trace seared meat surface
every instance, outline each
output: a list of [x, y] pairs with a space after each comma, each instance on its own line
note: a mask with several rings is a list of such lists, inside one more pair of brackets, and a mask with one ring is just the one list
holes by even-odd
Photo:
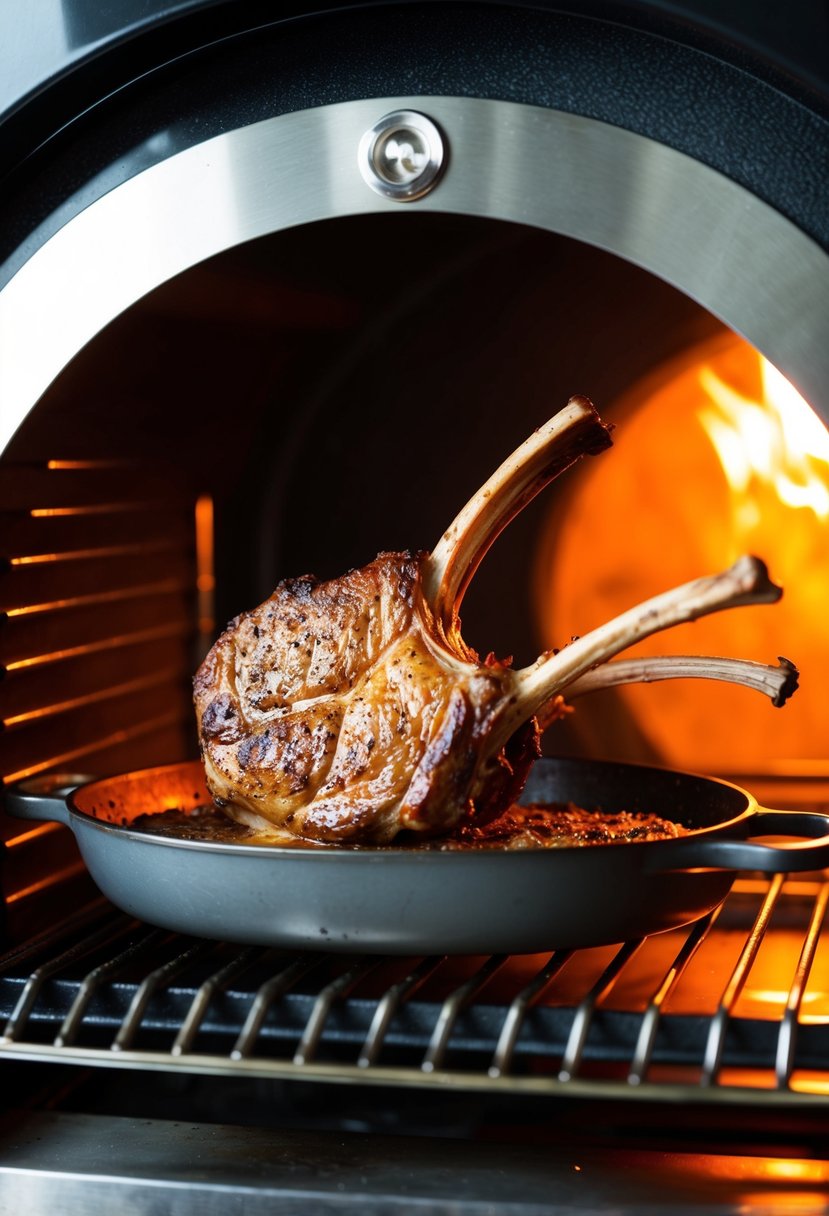
[[[570, 685], [578, 693], [602, 684], [593, 673], [613, 667], [608, 684], [626, 677], [620, 665], [605, 662], [648, 634], [729, 606], [777, 600], [780, 593], [757, 558], [743, 558], [725, 573], [696, 580], [655, 598], [519, 671], [491, 658], [483, 661], [462, 639], [458, 611], [463, 594], [478, 564], [500, 531], [549, 481], [581, 457], [609, 447], [609, 433], [586, 398], [576, 398], [512, 454], [462, 510], [431, 553], [383, 553], [364, 567], [323, 583], [310, 576], [283, 581], [262, 605], [237, 617], [217, 641], [195, 677], [195, 704], [208, 788], [230, 816], [252, 826], [283, 831], [310, 841], [349, 844], [387, 844], [403, 831], [439, 836], [467, 822], [485, 823], [513, 803], [538, 752], [539, 720], [545, 725], [559, 713]], [[788, 672], [759, 679], [754, 671], [752, 685], [775, 696]], [[732, 663], [725, 678], [741, 680], [741, 666]], [[678, 664], [675, 674], [687, 674], [688, 663]], [[594, 676], [587, 689], [577, 681]], [[668, 671], [647, 678], [671, 678]]]
[[264, 604], [235, 620], [218, 642], [198, 673], [195, 688], [209, 786], [214, 795], [232, 804], [231, 813], [246, 811], [310, 839], [387, 842], [403, 829], [441, 831], [450, 827], [479, 783], [474, 781], [476, 762], [493, 714], [503, 702], [511, 673], [507, 668], [464, 662], [435, 641], [434, 622], [422, 596], [421, 573], [426, 554], [384, 553], [361, 569], [323, 584], [309, 578], [284, 581]]

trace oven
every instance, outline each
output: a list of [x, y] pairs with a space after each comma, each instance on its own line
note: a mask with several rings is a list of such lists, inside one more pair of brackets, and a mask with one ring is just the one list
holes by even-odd
[[[196, 754], [191, 677], [226, 620], [261, 601], [284, 576], [336, 576], [387, 549], [427, 549], [505, 454], [577, 392], [588, 394], [614, 429], [614, 448], [565, 474], [514, 521], [478, 571], [463, 608], [465, 636], [478, 649], [526, 662], [652, 594], [756, 551], [786, 589], [781, 605], [722, 614], [646, 650], [795, 660], [802, 686], [781, 711], [749, 690], [691, 680], [604, 689], [584, 698], [544, 736], [548, 754], [658, 765], [733, 779], [769, 807], [829, 810], [826, 697], [829, 532], [829, 241], [825, 19], [805, 2], [778, 16], [741, 5], [443, 3], [295, 6], [277, 19], [265, 3], [94, 5], [75, 0], [27, 18], [7, 16], [7, 109], [0, 132], [7, 174], [0, 212], [0, 512], [3, 520], [0, 771], [5, 785], [59, 791], [81, 780], [182, 761]], [[0, 1066], [6, 1098], [0, 1146], [0, 1210], [335, 1212], [640, 1211], [645, 1203], [697, 1212], [824, 1212], [829, 1169], [824, 1130], [829, 1089], [829, 995], [825, 873], [740, 873], [725, 902], [683, 928], [599, 947], [534, 955], [406, 956], [282, 950], [170, 932], [113, 907], [92, 883], [67, 828], [3, 817]]]

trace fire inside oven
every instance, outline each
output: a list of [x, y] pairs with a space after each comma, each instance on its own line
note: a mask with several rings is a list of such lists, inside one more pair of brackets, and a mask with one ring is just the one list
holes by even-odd
[[[513, 522], [476, 575], [463, 609], [465, 635], [474, 647], [525, 662], [657, 592], [756, 552], [786, 590], [780, 606], [742, 610], [688, 626], [636, 653], [730, 655], [769, 664], [783, 654], [800, 667], [802, 688], [778, 711], [754, 691], [699, 680], [607, 690], [584, 697], [544, 740], [547, 753], [648, 762], [737, 778], [766, 804], [821, 810], [829, 797], [825, 752], [825, 574], [829, 545], [829, 438], [799, 391], [748, 341], [677, 287], [605, 249], [537, 226], [406, 204], [407, 212], [353, 215], [293, 226], [212, 255], [141, 296], [80, 350], [21, 424], [0, 464], [0, 500], [5, 517], [2, 770], [6, 783], [128, 771], [195, 755], [190, 677], [226, 619], [267, 597], [279, 578], [309, 572], [331, 578], [387, 549], [430, 549], [458, 508], [508, 451], [577, 392], [589, 395], [614, 429], [613, 449], [570, 470]], [[334, 958], [187, 939], [122, 916], [92, 889], [66, 829], [4, 821], [7, 953], [0, 988], [8, 1059], [126, 1068], [239, 1082], [354, 1081], [407, 1092], [481, 1094], [488, 1100], [574, 1096], [715, 1106], [720, 1097], [748, 1108], [761, 1090], [771, 1124], [821, 1105], [829, 1091], [829, 948], [821, 934], [829, 893], [824, 875], [740, 877], [724, 905], [686, 929], [600, 949], [508, 958]], [[64, 1109], [93, 1110], [105, 1086], [81, 1077]], [[135, 1100], [153, 1114], [158, 1094]]]

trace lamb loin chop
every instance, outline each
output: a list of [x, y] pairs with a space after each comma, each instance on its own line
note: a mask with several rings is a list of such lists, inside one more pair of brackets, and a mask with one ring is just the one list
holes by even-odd
[[[431, 553], [383, 553], [364, 567], [323, 583], [311, 576], [283, 580], [263, 605], [234, 619], [206, 657], [195, 678], [195, 704], [208, 788], [230, 816], [253, 827], [317, 842], [384, 845], [404, 831], [439, 836], [466, 822], [483, 823], [501, 813], [516, 798], [539, 751], [540, 724], [556, 716], [570, 687], [578, 693], [602, 684], [598, 671], [611, 671], [610, 684], [628, 678], [605, 661], [655, 631], [729, 607], [777, 600], [781, 594], [758, 559], [745, 556], [724, 573], [699, 579], [652, 599], [519, 671], [491, 656], [482, 661], [461, 637], [458, 608], [473, 573], [498, 534], [545, 485], [580, 458], [610, 446], [609, 432], [586, 397], [576, 397], [513, 453], [462, 510]], [[780, 699], [795, 680], [790, 671], [725, 660], [718, 677], [746, 682]]]

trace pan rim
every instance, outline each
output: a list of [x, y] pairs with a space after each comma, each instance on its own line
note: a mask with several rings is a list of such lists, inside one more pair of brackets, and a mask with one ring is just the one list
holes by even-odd
[[[416, 864], [448, 864], [482, 864], [477, 859], [490, 856], [531, 857], [591, 854], [600, 849], [603, 855], [615, 855], [648, 846], [654, 854], [664, 845], [673, 851], [685, 840], [695, 840], [724, 834], [754, 815], [760, 809], [755, 797], [739, 785], [722, 778], [651, 765], [601, 760], [583, 760], [577, 757], [542, 757], [541, 762], [587, 763], [603, 770], [620, 769], [627, 772], [653, 773], [704, 782], [739, 794], [745, 802], [744, 808], [735, 815], [711, 825], [689, 830], [685, 835], [664, 840], [628, 841], [589, 845], [572, 845], [519, 849], [464, 849], [452, 850], [405, 848], [393, 845], [371, 846], [306, 843], [288, 846], [193, 840], [160, 835], [105, 821], [76, 806], [76, 796], [108, 781], [147, 778], [192, 767], [198, 774], [202, 773], [200, 761], [192, 760], [158, 766], [110, 777], [98, 778], [70, 792], [66, 800], [70, 820], [116, 838], [145, 844], [240, 857], [260, 856], [266, 858], [351, 859], [350, 865], [359, 860], [395, 858]], [[458, 862], [460, 858], [476, 858], [475, 862]]]

